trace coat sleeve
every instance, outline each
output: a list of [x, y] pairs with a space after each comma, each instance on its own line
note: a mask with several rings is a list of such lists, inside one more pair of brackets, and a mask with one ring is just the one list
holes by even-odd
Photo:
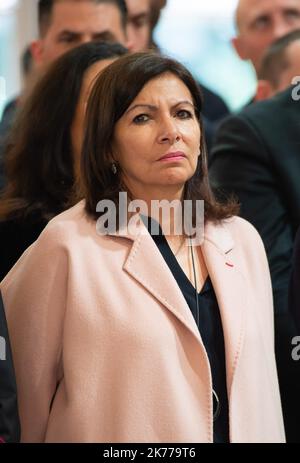
[[47, 424], [53, 398], [58, 384], [62, 376], [61, 356], [62, 351], [63, 324], [66, 305], [67, 277], [67, 251], [61, 243], [59, 231], [48, 226], [37, 241], [27, 250], [2, 282], [1, 287], [9, 330], [15, 366], [21, 427], [21, 442], [43, 442], [47, 431]]
[[20, 436], [20, 427], [18, 413], [17, 398], [17, 394], [14, 369], [6, 321], [1, 294], [0, 295], [0, 442], [19, 442]]

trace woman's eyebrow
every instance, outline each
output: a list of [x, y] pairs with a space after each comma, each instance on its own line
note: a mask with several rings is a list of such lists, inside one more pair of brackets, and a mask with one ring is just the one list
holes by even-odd
[[[126, 112], [127, 113], [131, 112], [132, 111], [137, 108], [141, 107], [142, 108], [146, 108], [152, 111], [154, 111], [158, 110], [158, 107], [154, 105], [148, 104], [136, 104], [128, 109]], [[172, 109], [182, 104], [188, 104], [192, 106], [194, 109], [194, 105], [191, 101], [187, 100], [183, 100], [178, 102], [172, 106]]]

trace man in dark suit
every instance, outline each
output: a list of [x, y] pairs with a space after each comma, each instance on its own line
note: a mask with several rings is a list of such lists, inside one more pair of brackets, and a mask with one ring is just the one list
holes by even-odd
[[275, 341], [277, 362], [287, 437], [289, 441], [300, 441], [299, 425], [300, 419], [300, 364], [293, 361], [291, 355], [291, 340], [297, 333], [291, 316], [288, 311], [288, 291], [291, 267], [293, 245], [296, 231], [300, 223], [300, 97], [297, 87], [289, 88], [271, 99], [251, 105], [238, 114], [227, 118], [220, 126], [210, 160], [210, 175], [212, 183], [221, 196], [235, 194], [241, 203], [241, 216], [251, 222], [258, 230], [264, 242], [269, 262], [272, 280], [275, 311]]
[[299, 227], [296, 237], [295, 241], [293, 259], [292, 268], [292, 272], [290, 284], [289, 299], [289, 305], [290, 311], [295, 321], [297, 328], [297, 332], [298, 330], [297, 336], [300, 336], [300, 284], [299, 286], [300, 280], [300, 229]]
[[11, 442], [19, 442], [20, 436], [20, 427], [18, 415], [16, 386], [12, 359], [8, 336], [8, 334], [3, 305], [1, 293], [0, 296], [0, 443]]

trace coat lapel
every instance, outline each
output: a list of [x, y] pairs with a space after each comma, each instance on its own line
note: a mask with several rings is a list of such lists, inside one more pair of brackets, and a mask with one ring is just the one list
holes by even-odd
[[230, 393], [235, 370], [238, 364], [243, 343], [245, 326], [245, 306], [247, 303], [247, 297], [245, 281], [243, 276], [239, 269], [239, 263], [232, 253], [234, 247], [234, 243], [226, 224], [217, 226], [209, 223], [205, 228], [205, 236], [202, 248], [205, 261], [217, 298], [223, 327], [225, 345], [226, 365], [228, 396], [230, 397]]
[[125, 226], [116, 233], [111, 233], [111, 235], [127, 238], [133, 242], [130, 252], [122, 268], [137, 281], [179, 320], [183, 323], [188, 330], [194, 335], [201, 344], [202, 348], [204, 348], [196, 323], [189, 307], [175, 280], [173, 275], [144, 224], [140, 219], [137, 226], [129, 229]]
[[133, 240], [133, 245], [123, 267], [125, 271], [138, 281], [145, 289], [178, 318], [203, 346], [200, 335], [192, 314], [181, 291], [174, 278], [174, 277], [145, 226], [141, 223], [138, 233], [133, 236], [125, 235]]

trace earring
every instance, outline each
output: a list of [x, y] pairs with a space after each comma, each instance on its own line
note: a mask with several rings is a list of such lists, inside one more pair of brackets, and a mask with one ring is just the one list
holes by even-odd
[[116, 163], [112, 163], [111, 168], [112, 171], [115, 176], [117, 173], [117, 167]]

